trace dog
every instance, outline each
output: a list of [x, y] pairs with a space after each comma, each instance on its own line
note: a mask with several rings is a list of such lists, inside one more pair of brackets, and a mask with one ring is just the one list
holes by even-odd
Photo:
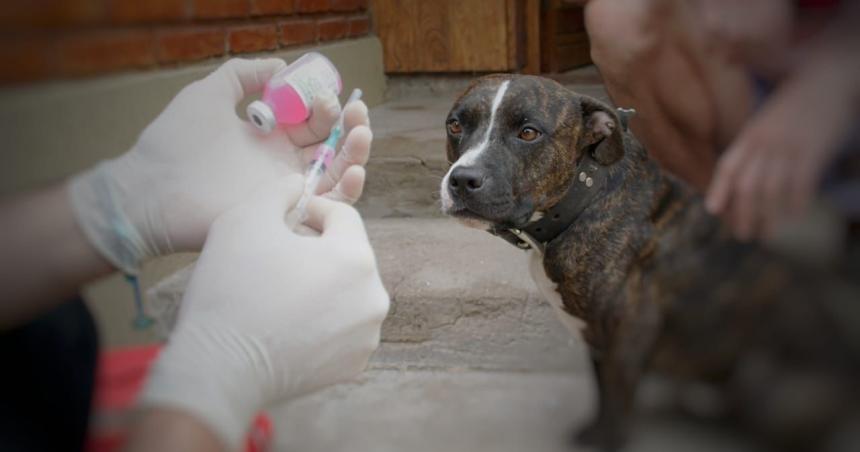
[[483, 229], [531, 253], [529, 270], [539, 289], [568, 329], [582, 337], [589, 347], [599, 401], [593, 421], [579, 429], [576, 440], [611, 452], [623, 447], [630, 433], [638, 384], [648, 370], [671, 376], [677, 381], [704, 382], [718, 386], [734, 417], [780, 450], [827, 450], [839, 438], [850, 437], [852, 447], [859, 446], [856, 435], [860, 412], [857, 387], [860, 379], [860, 296], [814, 272], [770, 253], [758, 245], [736, 242], [719, 220], [706, 213], [700, 196], [680, 180], [662, 171], [626, 127], [630, 113], [568, 90], [552, 80], [531, 76], [497, 74], [476, 79], [454, 104], [446, 120], [448, 170], [440, 186], [442, 211], [468, 226]]

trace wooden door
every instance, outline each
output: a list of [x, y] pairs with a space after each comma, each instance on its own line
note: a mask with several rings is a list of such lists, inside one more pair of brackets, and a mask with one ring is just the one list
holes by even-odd
[[572, 68], [591, 64], [589, 39], [585, 29], [583, 8], [572, 2], [561, 0], [542, 0], [541, 11], [542, 15], [540, 27], [541, 39], [540, 49], [541, 53], [540, 59], [541, 71], [545, 73], [555, 73], [564, 71]]
[[525, 66], [525, 0], [373, 0], [372, 7], [375, 27], [383, 46], [385, 71], [396, 73], [437, 72], [484, 72], [517, 70]]

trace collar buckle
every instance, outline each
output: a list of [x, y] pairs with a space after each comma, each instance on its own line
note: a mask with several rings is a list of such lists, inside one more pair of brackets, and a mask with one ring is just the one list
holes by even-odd
[[531, 235], [526, 232], [516, 228], [512, 228], [507, 231], [512, 233], [519, 240], [516, 244], [517, 247], [524, 250], [533, 249], [537, 251], [542, 254], [544, 253], [544, 245], [538, 241]]

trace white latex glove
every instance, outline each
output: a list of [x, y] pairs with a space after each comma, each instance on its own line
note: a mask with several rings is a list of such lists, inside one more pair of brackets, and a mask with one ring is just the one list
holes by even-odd
[[[260, 91], [267, 80], [286, 65], [281, 59], [244, 60], [234, 58], [203, 79], [186, 86], [144, 131], [132, 149], [118, 158], [107, 161], [72, 180], [69, 192], [78, 221], [91, 243], [113, 264], [127, 273], [136, 274], [143, 259], [182, 250], [196, 250], [200, 248], [215, 217], [248, 196], [256, 187], [288, 174], [304, 171], [303, 155], [310, 155], [318, 143], [326, 138], [340, 108], [334, 96], [321, 96], [314, 104], [309, 122], [286, 129], [277, 129], [265, 137], [236, 114], [237, 104], [249, 94]], [[319, 193], [329, 192], [329, 197], [353, 203], [360, 196], [364, 181], [363, 164], [368, 160], [371, 138], [366, 105], [357, 101], [347, 108], [345, 123], [348, 132], [344, 147], [322, 181]]]
[[284, 215], [299, 199], [304, 179], [295, 175], [276, 182], [261, 193], [218, 218], [213, 225], [184, 298], [177, 327], [153, 368], [141, 402], [146, 406], [167, 406], [183, 410], [206, 422], [231, 448], [237, 449], [255, 413], [269, 402], [300, 395], [352, 377], [363, 369], [379, 341], [381, 324], [389, 308], [389, 299], [378, 274], [373, 253], [359, 214], [350, 206], [317, 196], [309, 203], [307, 224], [322, 234], [316, 237], [296, 235], [285, 224]]

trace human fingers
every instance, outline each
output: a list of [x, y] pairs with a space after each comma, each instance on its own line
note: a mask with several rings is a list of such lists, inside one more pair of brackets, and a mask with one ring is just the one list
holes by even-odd
[[363, 191], [366, 175], [364, 167], [357, 165], [353, 165], [346, 170], [336, 185], [329, 191], [322, 195], [327, 198], [336, 201], [344, 202], [351, 205], [358, 201]]
[[[372, 133], [368, 127], [364, 126], [358, 126], [350, 132], [340, 150], [335, 156], [331, 164], [326, 169], [325, 175], [321, 178], [317, 194], [325, 193], [332, 189], [340, 180], [347, 168], [355, 165], [364, 166], [368, 161], [370, 154], [372, 138]], [[309, 165], [315, 155], [315, 151], [310, 149], [305, 149], [305, 163]]]
[[706, 195], [706, 207], [709, 212], [714, 215], [720, 215], [726, 212], [738, 176], [743, 162], [746, 157], [745, 146], [736, 144], [724, 153], [719, 160], [709, 188]]
[[777, 156], [767, 163], [767, 169], [762, 175], [762, 216], [761, 228], [759, 232], [759, 237], [765, 239], [773, 235], [781, 221], [786, 217], [790, 192], [790, 163], [786, 161], [785, 156]]
[[367, 241], [367, 237], [361, 217], [353, 207], [343, 203], [317, 196], [308, 203], [306, 225], [320, 232], [322, 237], [340, 237], [358, 243]]
[[766, 171], [765, 159], [760, 151], [745, 162], [747, 163], [741, 167], [738, 174], [731, 201], [731, 208], [734, 212], [732, 227], [737, 238], [744, 241], [752, 239], [760, 224], [764, 208], [762, 203], [764, 199], [762, 186], [763, 180], [763, 172]]
[[250, 59], [234, 58], [229, 60], [217, 69], [211, 76], [204, 80], [226, 80], [230, 86], [225, 88], [229, 95], [229, 99], [234, 105], [249, 95], [260, 91], [276, 72], [286, 67], [286, 63], [281, 59], [277, 58], [257, 59]]
[[332, 127], [340, 114], [340, 106], [336, 94], [329, 92], [325, 92], [316, 98], [312, 104], [310, 117], [303, 123], [287, 127], [286, 132], [293, 144], [302, 147], [322, 142], [329, 136]]

